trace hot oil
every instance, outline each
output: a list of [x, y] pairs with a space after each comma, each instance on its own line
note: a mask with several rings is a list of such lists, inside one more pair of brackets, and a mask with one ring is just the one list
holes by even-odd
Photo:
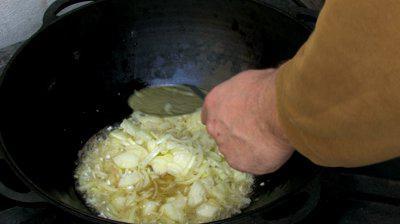
[[[85, 145], [81, 151], [81, 155], [77, 164], [81, 163], [84, 156], [88, 151], [95, 151], [99, 153], [98, 156], [100, 159], [103, 172], [111, 174], [108, 178], [104, 180], [106, 183], [108, 180], [111, 186], [117, 186], [119, 180], [118, 176], [120, 176], [124, 173], [111, 161], [114, 153], [107, 150], [101, 150], [109, 147], [107, 140], [108, 134], [114, 129], [108, 128], [100, 131], [91, 138]], [[172, 198], [178, 195], [187, 196], [188, 190], [187, 185], [177, 183], [174, 176], [168, 174], [164, 174], [152, 179], [150, 176], [150, 183], [139, 191], [138, 198], [145, 196], [140, 194], [140, 192], [152, 192], [152, 197], [145, 197], [150, 200], [156, 201], [162, 204], [166, 203], [168, 198]], [[90, 209], [91, 210], [96, 212], [100, 210], [103, 211], [107, 211], [115, 217], [118, 217], [118, 212], [109, 207], [105, 201], [111, 201], [111, 198], [104, 198], [104, 200], [96, 203], [88, 204], [87, 201], [91, 199], [82, 194], [82, 197]], [[146, 220], [147, 217], [143, 215], [143, 213], [137, 210], [132, 210], [131, 206], [127, 205], [120, 208], [119, 213], [124, 215], [124, 217], [131, 217], [140, 220]], [[191, 216], [195, 217], [195, 211], [186, 206], [185, 211], [188, 219], [192, 220]], [[122, 191], [121, 194], [128, 198], [132, 193], [128, 190], [124, 189], [120, 189], [117, 191]], [[108, 217], [100, 212], [99, 216]], [[141, 204], [143, 200], [133, 202]], [[122, 218], [120, 221], [129, 221]]]
[[[109, 127], [101, 131], [89, 140], [82, 150], [79, 163], [84, 177], [86, 171], [92, 179], [88, 180], [83, 179], [82, 181], [92, 185], [87, 188], [82, 190], [78, 189], [87, 205], [100, 216], [130, 223], [152, 223], [156, 220], [169, 223], [164, 205], [171, 203], [175, 206], [182, 206], [185, 222], [194, 223], [204, 222], [197, 213], [196, 207], [190, 207], [187, 203], [189, 191], [192, 183], [200, 179], [206, 166], [201, 166], [194, 170], [186, 177], [182, 179], [169, 174], [160, 175], [153, 173], [152, 166], [144, 167], [140, 165], [144, 157], [140, 157], [138, 166], [126, 169], [117, 166], [114, 158], [118, 155], [133, 149], [126, 147], [127, 141], [121, 141], [116, 137], [115, 133], [119, 133], [115, 128]], [[142, 175], [142, 181], [128, 186], [118, 186], [121, 180], [126, 174], [139, 173]], [[146, 215], [143, 211], [148, 202], [157, 203], [157, 207], [156, 211]], [[216, 202], [214, 196], [208, 194], [204, 200], [211, 203]], [[115, 205], [115, 199], [119, 197], [124, 198], [124, 200], [120, 206]], [[209, 174], [218, 178], [218, 173], [211, 166]], [[232, 213], [229, 214], [225, 213], [217, 218], [229, 217]], [[180, 139], [191, 133], [184, 133], [183, 136], [173, 136]], [[147, 148], [148, 146], [139, 141], [137, 144]], [[225, 203], [220, 205], [223, 206], [218, 209], [226, 209]], [[102, 173], [108, 174], [102, 179]], [[233, 188], [227, 181], [227, 187]], [[85, 158], [85, 154], [90, 155], [90, 157]], [[95, 184], [89, 183], [95, 180]], [[114, 133], [110, 135], [110, 131]]]

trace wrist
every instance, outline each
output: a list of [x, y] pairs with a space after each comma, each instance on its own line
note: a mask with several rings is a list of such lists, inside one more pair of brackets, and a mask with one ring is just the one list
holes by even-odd
[[268, 69], [263, 71], [263, 82], [260, 82], [262, 87], [259, 94], [258, 105], [260, 113], [262, 117], [262, 121], [259, 121], [266, 125], [267, 131], [272, 134], [275, 139], [280, 146], [284, 146], [291, 149], [289, 141], [285, 134], [282, 126], [280, 122], [277, 107], [276, 89], [276, 85], [277, 69]]

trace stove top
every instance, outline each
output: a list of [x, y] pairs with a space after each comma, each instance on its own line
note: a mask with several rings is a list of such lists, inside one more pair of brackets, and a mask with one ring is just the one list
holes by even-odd
[[362, 168], [350, 169], [330, 169], [326, 170], [321, 182], [322, 186], [321, 197], [316, 209], [301, 223], [359, 223], [367, 224], [371, 223], [389, 224], [400, 223], [400, 159], [395, 159], [387, 162]]

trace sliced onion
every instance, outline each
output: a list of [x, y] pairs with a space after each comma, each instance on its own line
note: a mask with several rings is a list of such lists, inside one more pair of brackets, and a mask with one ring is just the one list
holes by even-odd
[[238, 213], [250, 203], [249, 195], [252, 189], [253, 176], [232, 169], [219, 152], [216, 144], [208, 134], [204, 126], [200, 121], [200, 110], [192, 114], [162, 118], [147, 115], [136, 111], [118, 127], [113, 130], [109, 130], [108, 137], [100, 139], [90, 147], [85, 147], [75, 173], [78, 191], [82, 193], [87, 203], [105, 217], [121, 221], [133, 223], [201, 223], [226, 218]]

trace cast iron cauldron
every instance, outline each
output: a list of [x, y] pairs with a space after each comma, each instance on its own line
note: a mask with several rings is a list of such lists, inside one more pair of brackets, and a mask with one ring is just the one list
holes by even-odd
[[[55, 16], [61, 9], [82, 0], [55, 1], [46, 13], [43, 27], [19, 49], [6, 68], [0, 80], [0, 120], [1, 152], [15, 172], [33, 192], [25, 194], [15, 192], [6, 187], [7, 183], [0, 184], [0, 192], [4, 195], [22, 201], [31, 203], [46, 202], [88, 221], [120, 223], [98, 217], [88, 209], [75, 191], [73, 175], [78, 151], [91, 136], [104, 127], [119, 121], [131, 113], [125, 100], [134, 90], [153, 85], [176, 84], [191, 84], [207, 90], [242, 70], [277, 66], [280, 62], [293, 56], [297, 50], [310, 34], [310, 29], [288, 16], [259, 1], [240, 0], [99, 0], [59, 17]], [[299, 193], [317, 176], [317, 168], [301, 156], [295, 155], [284, 167], [274, 174], [258, 177], [253, 197], [254, 201], [242, 214], [220, 222], [249, 223], [261, 218], [268, 219], [271, 209], [297, 202]]]

